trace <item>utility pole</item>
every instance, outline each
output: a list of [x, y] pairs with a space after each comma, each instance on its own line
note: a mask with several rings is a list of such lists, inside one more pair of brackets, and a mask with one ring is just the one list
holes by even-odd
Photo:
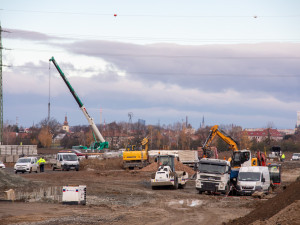
[[3, 50], [2, 43], [2, 32], [8, 32], [9, 34], [9, 31], [2, 30], [1, 23], [0, 25], [0, 145], [4, 144], [3, 143], [3, 96], [2, 79], [2, 66], [3, 68], [2, 59], [2, 48]]
[[3, 67], [2, 60], [2, 35], [1, 35], [3, 30], [2, 29], [1, 24], [0, 26], [0, 145], [4, 144], [3, 143], [3, 98], [2, 81], [2, 65]]

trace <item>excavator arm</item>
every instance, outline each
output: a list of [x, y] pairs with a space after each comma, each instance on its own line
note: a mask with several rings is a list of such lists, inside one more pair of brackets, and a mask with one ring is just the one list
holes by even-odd
[[203, 149], [206, 149], [209, 145], [210, 147], [211, 142], [212, 142], [216, 135], [220, 137], [223, 141], [227, 143], [233, 151], [237, 151], [238, 149], [236, 142], [230, 137], [223, 132], [224, 131], [219, 130], [218, 125], [214, 125], [211, 129], [209, 135], [206, 140], [203, 146]]

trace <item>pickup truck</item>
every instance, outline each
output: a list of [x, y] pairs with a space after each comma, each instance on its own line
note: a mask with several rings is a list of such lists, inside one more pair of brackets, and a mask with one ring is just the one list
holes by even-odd
[[77, 155], [74, 153], [58, 153], [55, 159], [50, 160], [50, 163], [53, 170], [59, 169], [68, 171], [71, 169], [73, 169], [77, 171], [79, 170], [79, 161]]

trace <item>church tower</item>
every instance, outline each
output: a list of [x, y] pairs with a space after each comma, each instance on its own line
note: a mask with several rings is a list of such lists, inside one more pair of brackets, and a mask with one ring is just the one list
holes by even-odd
[[62, 129], [67, 132], [69, 132], [69, 127], [67, 119], [67, 114], [65, 117], [64, 125], [63, 123]]

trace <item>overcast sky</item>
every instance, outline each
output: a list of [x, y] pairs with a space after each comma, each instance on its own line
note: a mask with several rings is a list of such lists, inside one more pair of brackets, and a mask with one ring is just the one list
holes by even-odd
[[271, 123], [277, 128], [294, 128], [296, 123], [296, 112], [300, 110], [300, 0], [226, 0], [196, 1], [157, 0], [147, 1], [129, 0], [91, 1], [57, 0], [49, 1], [27, 0], [1, 0], [0, 17], [2, 29], [9, 32], [2, 32], [3, 65], [4, 122], [15, 124], [17, 119], [20, 125], [27, 127], [48, 117], [49, 79], [50, 75], [50, 90], [51, 116], [62, 122], [67, 113], [70, 126], [88, 123], [53, 65], [49, 64], [49, 60], [53, 55], [96, 123], [100, 123], [100, 107], [103, 111], [101, 121], [112, 122], [128, 121], [128, 113], [133, 112], [133, 122], [143, 118], [147, 124], [171, 124], [185, 120], [186, 116], [194, 128], [199, 128], [203, 115], [206, 125], [235, 124], [247, 128], [265, 127]]

